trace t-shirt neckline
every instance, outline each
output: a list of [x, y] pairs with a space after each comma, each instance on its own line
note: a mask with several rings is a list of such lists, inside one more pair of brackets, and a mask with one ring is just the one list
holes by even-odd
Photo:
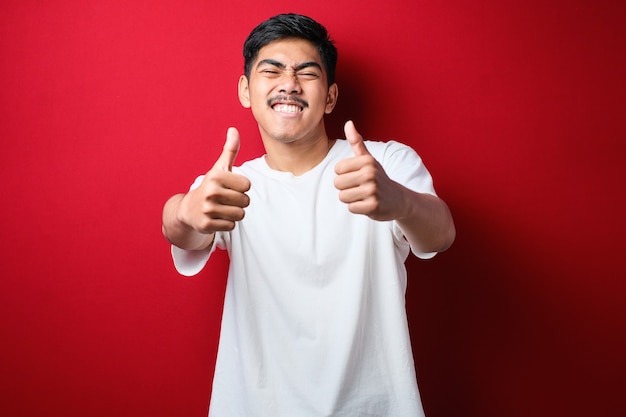
[[270, 167], [267, 162], [266, 158], [268, 154], [265, 154], [260, 158], [262, 163], [263, 168], [269, 175], [280, 178], [303, 179], [309, 176], [313, 175], [319, 170], [323, 168], [334, 156], [340, 147], [337, 143], [342, 140], [337, 138], [323, 159], [316, 165], [307, 171], [299, 175], [296, 175], [289, 171], [282, 171], [276, 170]]

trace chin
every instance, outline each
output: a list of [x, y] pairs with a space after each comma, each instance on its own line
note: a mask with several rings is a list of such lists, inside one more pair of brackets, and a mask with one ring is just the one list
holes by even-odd
[[270, 135], [271, 138], [276, 141], [279, 142], [286, 144], [296, 142], [299, 138], [298, 136], [287, 134], [280, 134], [276, 135]]
[[291, 143], [296, 141], [303, 136], [302, 132], [296, 130], [284, 129], [273, 129], [271, 130], [266, 130], [266, 136], [271, 139], [281, 143]]

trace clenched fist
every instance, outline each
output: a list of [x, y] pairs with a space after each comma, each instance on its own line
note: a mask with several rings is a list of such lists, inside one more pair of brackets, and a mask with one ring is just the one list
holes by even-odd
[[244, 210], [249, 204], [249, 198], [246, 193], [250, 189], [251, 183], [246, 177], [232, 172], [232, 167], [240, 147], [240, 139], [238, 131], [234, 128], [229, 128], [225, 144], [222, 153], [213, 166], [205, 175], [200, 185], [186, 194], [178, 194], [170, 198], [166, 203], [163, 210], [163, 234], [173, 244], [181, 249], [197, 250], [209, 247], [214, 238], [214, 233], [218, 231], [229, 231], [233, 229], [238, 221], [242, 220], [245, 214]]
[[232, 167], [240, 147], [240, 139], [238, 131], [231, 127], [227, 133], [227, 137], [222, 153], [211, 169], [206, 174], [201, 184], [196, 188], [188, 192], [182, 199], [178, 208], [177, 216], [180, 221], [201, 233], [208, 234], [218, 231], [229, 231], [234, 229], [236, 222], [242, 220], [244, 216], [244, 208], [249, 205], [249, 198], [245, 193], [250, 189], [251, 183], [246, 177], [232, 172]]
[[351, 145], [355, 156], [338, 162], [335, 167], [336, 177], [333, 184], [339, 191], [339, 199], [348, 205], [349, 210], [356, 214], [366, 215], [372, 219], [381, 221], [394, 220], [402, 215], [404, 191], [402, 186], [389, 178], [380, 164], [369, 152], [362, 138], [351, 121], [347, 121], [344, 127], [346, 138]]

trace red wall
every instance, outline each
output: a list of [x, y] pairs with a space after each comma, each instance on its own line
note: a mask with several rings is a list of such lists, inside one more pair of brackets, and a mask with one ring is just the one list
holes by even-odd
[[332, 135], [339, 135], [342, 122], [351, 117], [367, 138], [403, 140], [416, 148], [432, 171], [438, 191], [452, 208], [459, 238], [451, 250], [427, 262], [411, 259], [407, 302], [424, 405], [428, 416], [622, 416], [625, 412], [626, 295], [624, 169], [626, 158], [626, 13], [623, 1], [347, 1], [320, 1], [297, 7], [286, 1], [262, 2], [154, 1], [4, 1], [0, 6], [0, 234], [0, 416], [205, 416], [217, 343], [226, 260], [223, 255], [198, 277], [185, 279], [174, 272], [160, 228], [161, 206], [171, 194], [185, 190], [194, 176], [208, 169], [218, 154], [228, 126], [239, 126], [243, 140], [241, 160], [263, 152], [252, 116], [236, 100], [236, 83], [241, 70], [241, 44], [252, 26], [277, 12], [296, 11], [313, 16], [329, 27], [339, 46], [340, 105], [329, 122]]

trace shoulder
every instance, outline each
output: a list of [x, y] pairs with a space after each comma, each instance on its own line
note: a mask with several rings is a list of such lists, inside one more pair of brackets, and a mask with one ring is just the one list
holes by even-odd
[[255, 172], [264, 172], [268, 169], [263, 156], [257, 158], [246, 161], [239, 166], [234, 166], [232, 170], [237, 173], [244, 175], [249, 175]]
[[[415, 151], [410, 146], [395, 140], [384, 141], [372, 139], [366, 139], [364, 142], [370, 153], [378, 159], [379, 156], [382, 159], [398, 153], [402, 154], [403, 153], [417, 155]], [[351, 153], [351, 147], [347, 140], [338, 138], [336, 147], [343, 153]]]
[[387, 175], [393, 180], [415, 191], [429, 193], [435, 195], [432, 178], [422, 159], [412, 147], [395, 140], [390, 140], [385, 142], [368, 140], [365, 144], [371, 154], [383, 167]]
[[365, 144], [372, 156], [384, 166], [388, 164], [421, 164], [421, 158], [413, 148], [405, 144], [395, 140], [384, 141], [366, 140]]

